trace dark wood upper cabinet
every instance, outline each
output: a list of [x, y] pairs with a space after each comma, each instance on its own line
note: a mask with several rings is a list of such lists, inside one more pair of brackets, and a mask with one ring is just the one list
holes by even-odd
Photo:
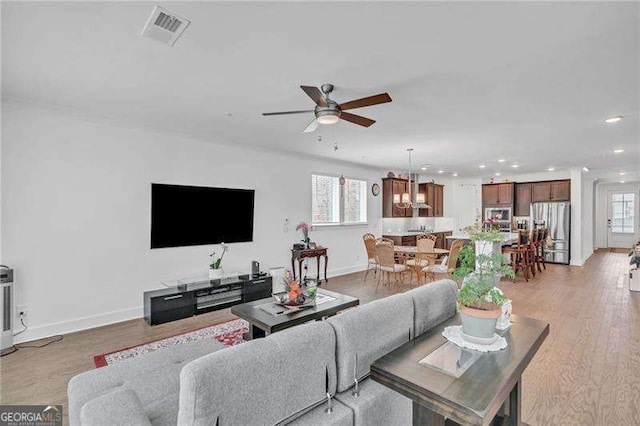
[[433, 183], [423, 183], [418, 185], [418, 191], [425, 194], [425, 202], [432, 208], [428, 209], [419, 209], [417, 214], [421, 217], [442, 217], [444, 212], [443, 197], [444, 199], [443, 190], [444, 186]]
[[522, 184], [516, 184], [515, 210], [514, 215], [517, 216], [529, 216], [530, 212], [530, 206], [532, 198], [532, 184], [528, 183], [524, 183]]
[[412, 217], [412, 208], [407, 209], [399, 207], [394, 201], [394, 196], [395, 194], [397, 199], [401, 200], [402, 194], [408, 192], [408, 180], [395, 178], [383, 178], [383, 217], [387, 218], [394, 217]]
[[434, 217], [442, 217], [444, 212], [444, 205], [443, 201], [444, 193], [443, 195], [444, 186], [442, 185], [434, 184], [434, 200], [435, 198], [434, 205], [431, 207], [434, 211]]
[[550, 186], [551, 188], [550, 182], [538, 182], [532, 183], [532, 202], [546, 202], [550, 201], [551, 197]]
[[482, 200], [483, 206], [492, 206], [501, 205], [508, 206], [513, 205], [514, 199], [514, 183], [500, 183], [498, 184], [486, 184], [482, 186]]
[[482, 186], [482, 204], [485, 206], [494, 205], [498, 204], [499, 194], [498, 186], [494, 184], [488, 184]]
[[570, 201], [570, 192], [571, 180], [566, 180], [564, 181], [552, 181], [550, 185], [550, 199], [553, 201]]

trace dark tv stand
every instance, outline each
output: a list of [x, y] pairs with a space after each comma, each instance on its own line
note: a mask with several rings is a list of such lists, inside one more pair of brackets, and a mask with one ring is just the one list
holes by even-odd
[[211, 280], [205, 280], [174, 287], [144, 292], [144, 317], [146, 322], [151, 325], [160, 324], [189, 317], [200, 314], [226, 308], [238, 304], [271, 297], [272, 291], [272, 277], [268, 275], [259, 276], [239, 275], [241, 276]]

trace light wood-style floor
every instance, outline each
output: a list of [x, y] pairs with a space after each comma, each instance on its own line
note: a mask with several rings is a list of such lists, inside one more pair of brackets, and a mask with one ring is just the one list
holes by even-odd
[[[601, 250], [592, 256], [584, 267], [549, 265], [545, 272], [526, 284], [520, 276], [516, 284], [504, 281], [501, 286], [513, 303], [515, 313], [548, 321], [551, 325], [549, 336], [525, 373], [523, 379], [523, 421], [533, 425], [640, 425], [640, 293], [630, 293], [625, 272], [629, 268], [626, 254]], [[66, 386], [71, 377], [94, 367], [92, 356], [175, 334], [202, 326], [232, 319], [229, 309], [163, 325], [150, 327], [141, 319], [65, 335], [64, 340], [42, 349], [24, 349], [0, 359], [0, 404], [64, 404], [65, 415], [67, 410]], [[375, 283], [371, 275], [365, 283], [362, 272], [331, 279], [326, 288], [361, 298], [362, 304], [404, 289], [382, 287], [375, 293]]]

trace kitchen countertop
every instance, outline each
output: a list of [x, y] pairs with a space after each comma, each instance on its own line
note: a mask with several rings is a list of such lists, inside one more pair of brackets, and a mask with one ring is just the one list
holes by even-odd
[[441, 233], [452, 232], [452, 230], [434, 230], [432, 231], [419, 231], [411, 232], [407, 231], [395, 232], [383, 232], [383, 237], [386, 236], [397, 237], [414, 236], [422, 234], [432, 234]]
[[[519, 240], [518, 239], [518, 233], [514, 233], [513, 232], [509, 233], [504, 233], [505, 240], [503, 240], [502, 245], [509, 245], [514, 243]], [[468, 234], [464, 233], [456, 233], [451, 236], [447, 236], [446, 239], [470, 239]]]

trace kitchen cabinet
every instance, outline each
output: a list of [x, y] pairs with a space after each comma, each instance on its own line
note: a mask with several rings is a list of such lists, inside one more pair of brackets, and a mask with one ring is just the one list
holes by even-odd
[[383, 217], [387, 218], [396, 217], [412, 217], [412, 208], [401, 208], [394, 201], [394, 195], [396, 195], [398, 199], [402, 200], [402, 194], [408, 192], [409, 188], [409, 183], [407, 179], [391, 178], [383, 178]]
[[546, 202], [550, 201], [550, 182], [536, 182], [532, 184], [532, 202]]
[[512, 206], [514, 199], [514, 183], [510, 182], [509, 183], [485, 184], [482, 187], [482, 202], [483, 206]]
[[393, 241], [394, 245], [411, 246], [415, 246], [416, 244], [416, 235], [383, 235], [383, 238], [385, 238]]
[[516, 190], [514, 216], [530, 216], [530, 207], [532, 200], [532, 184], [528, 183], [519, 183], [515, 185]]
[[444, 217], [444, 186], [439, 184], [431, 183], [423, 183], [418, 185], [418, 191], [425, 194], [425, 202], [432, 208], [428, 209], [419, 209], [417, 214], [421, 217]]
[[447, 247], [447, 241], [446, 237], [452, 235], [452, 232], [443, 232], [439, 233], [435, 233], [436, 237], [435, 248], [446, 249]]
[[550, 185], [550, 195], [551, 201], [570, 201], [570, 192], [571, 180], [565, 180], [563, 181], [552, 181]]
[[558, 181], [553, 181], [535, 182], [531, 184], [532, 186], [532, 202], [568, 201], [570, 201], [570, 190], [571, 180], [560, 180]]

